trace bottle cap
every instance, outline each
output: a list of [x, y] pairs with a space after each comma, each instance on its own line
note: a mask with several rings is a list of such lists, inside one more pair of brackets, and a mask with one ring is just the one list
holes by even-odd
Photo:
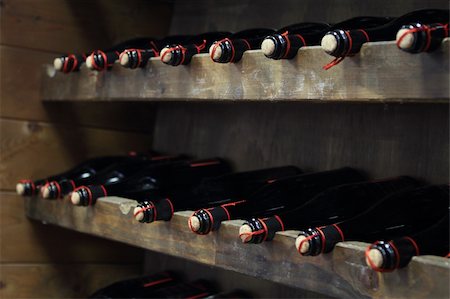
[[72, 191], [70, 198], [71, 201], [73, 205], [81, 205], [81, 195], [79, 191], [78, 190], [73, 192]]
[[144, 218], [144, 211], [142, 211], [142, 207], [137, 206], [133, 211], [133, 216], [134, 214], [135, 220], [136, 220], [140, 222], [142, 222]]
[[92, 54], [88, 56], [87, 55], [85, 63], [87, 68], [92, 70], [96, 69], [94, 67], [94, 59], [93, 55], [95, 54]]
[[249, 225], [245, 224], [241, 226], [239, 230], [239, 236], [242, 242], [244, 243], [248, 243], [251, 238], [252, 229]]
[[218, 42], [214, 42], [209, 49], [209, 54], [212, 60], [216, 61], [221, 59], [222, 53], [222, 47], [220, 43]]
[[25, 184], [21, 183], [17, 183], [16, 186], [16, 191], [18, 195], [23, 195], [21, 196], [25, 195]]
[[295, 243], [295, 245], [297, 249], [298, 252], [303, 255], [309, 252], [310, 248], [310, 243], [306, 236], [302, 235], [300, 235], [296, 238]]
[[375, 266], [377, 268], [381, 268], [383, 264], [383, 255], [381, 251], [377, 248], [371, 248], [366, 254], [366, 264], [371, 267]]
[[172, 51], [171, 51], [169, 46], [167, 46], [162, 49], [160, 53], [161, 59], [161, 61], [167, 64], [170, 63], [170, 62], [172, 58]]
[[335, 51], [336, 51], [338, 47], [338, 43], [337, 36], [331, 33], [327, 33], [322, 39], [321, 42], [321, 46], [324, 51], [329, 54], [331, 54]]
[[64, 59], [59, 57], [57, 58], [55, 58], [53, 62], [53, 66], [56, 71], [62, 71], [64, 63]]
[[124, 51], [120, 56], [120, 57], [119, 61], [121, 65], [125, 67], [129, 67], [131, 65], [130, 60], [130, 54], [128, 54], [132, 51]]
[[414, 44], [416, 35], [412, 32], [410, 28], [402, 28], [397, 32], [396, 39], [397, 44], [400, 49], [406, 50], [412, 48]]
[[189, 221], [189, 225], [190, 229], [194, 232], [198, 232], [200, 230], [201, 226], [200, 219], [196, 216], [194, 215], [190, 217], [188, 221]]
[[266, 37], [261, 44], [261, 49], [264, 55], [269, 57], [274, 54], [276, 46], [275, 42], [272, 38], [268, 37]]

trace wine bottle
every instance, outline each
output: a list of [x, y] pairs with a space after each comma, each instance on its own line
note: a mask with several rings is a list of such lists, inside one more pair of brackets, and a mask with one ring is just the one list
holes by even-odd
[[54, 59], [53, 64], [54, 69], [61, 72], [66, 73], [74, 72], [79, 70], [82, 64], [85, 63], [86, 58], [89, 54], [83, 53], [85, 54], [73, 54], [63, 55]]
[[282, 28], [272, 35], [267, 36], [262, 42], [261, 47], [263, 54], [267, 57], [273, 59], [290, 59], [294, 58], [301, 47], [319, 45], [323, 37], [329, 30], [340, 29], [346, 30], [362, 28], [369, 28], [379, 26], [388, 22], [393, 19], [389, 17], [355, 17], [333, 25], [322, 23], [301, 23], [295, 24]]
[[159, 273], [116, 282], [98, 290], [87, 298], [155, 298], [153, 294], [155, 291], [175, 285], [178, 283], [178, 279], [172, 272], [163, 272]]
[[332, 251], [337, 242], [345, 241], [358, 241], [373, 242], [380, 239], [394, 238], [409, 234], [431, 225], [438, 219], [444, 216], [448, 211], [449, 186], [439, 186], [433, 185], [411, 190], [402, 191], [389, 196], [378, 202], [366, 211], [348, 220], [330, 225], [302, 230], [296, 240], [296, 246], [299, 252], [303, 255], [309, 255], [313, 256]]
[[141, 48], [148, 48], [154, 40], [153, 38], [134, 38], [136, 39], [131, 39], [118, 44], [108, 49], [104, 50], [96, 50], [91, 53], [86, 59], [86, 67], [92, 70], [103, 71], [111, 68], [114, 63], [119, 59], [120, 53], [127, 49], [134, 48], [140, 49]]
[[220, 299], [218, 298], [224, 299], [228, 298], [231, 299], [235, 298], [233, 299], [253, 298], [248, 292], [241, 290], [237, 289], [239, 290], [235, 290], [228, 292], [224, 292], [216, 294], [215, 294], [205, 297], [205, 299]]
[[302, 204], [315, 194], [329, 187], [341, 184], [362, 181], [367, 177], [360, 172], [350, 168], [342, 168], [335, 170], [307, 174], [303, 174], [276, 180], [271, 180], [246, 197], [235, 198], [235, 202], [229, 203], [209, 209], [202, 209], [194, 213], [189, 222], [192, 228], [199, 227], [197, 231], [202, 234], [219, 229], [220, 225], [222, 221], [252, 217], [256, 216], [261, 217], [271, 216], [280, 212]]
[[214, 41], [225, 38], [231, 36], [231, 33], [227, 32], [208, 32], [192, 37], [183, 43], [178, 44], [174, 44], [167, 46], [161, 50], [161, 61], [166, 64], [173, 65], [171, 66], [185, 65], [189, 64], [193, 55], [202, 53], [206, 53]]
[[328, 69], [342, 61], [347, 56], [353, 55], [359, 52], [363, 44], [367, 42], [384, 41], [395, 40], [397, 32], [405, 24], [416, 22], [425, 23], [443, 22], [448, 23], [449, 15], [449, 10], [433, 9], [422, 10], [414, 11], [399, 17], [383, 25], [374, 28], [346, 30], [336, 29], [329, 32], [322, 38], [321, 45], [323, 50], [330, 55], [337, 57], [323, 68]]
[[[268, 181], [297, 174], [301, 172], [297, 167], [291, 166], [285, 166], [280, 167], [244, 172], [227, 174], [222, 176], [205, 179], [195, 188], [191, 190], [170, 190], [167, 196], [170, 198], [156, 198], [142, 202], [135, 210], [135, 216], [136, 220], [147, 223], [159, 220], [169, 221], [172, 217], [175, 211], [190, 210], [217, 205], [216, 204], [233, 202], [237, 198], [248, 195], [256, 188], [264, 184]], [[194, 224], [191, 228], [196, 226]]]
[[342, 185], [330, 188], [319, 194], [303, 204], [294, 209], [273, 216], [265, 219], [252, 218], [243, 224], [252, 227], [259, 228], [263, 233], [252, 237], [247, 240], [248, 243], [260, 243], [264, 240], [269, 241], [273, 239], [277, 231], [281, 231], [293, 229], [304, 229], [313, 226], [326, 225], [345, 220], [365, 211], [377, 202], [392, 193], [408, 189], [416, 188], [420, 186], [420, 182], [410, 177], [401, 177], [351, 184]]
[[41, 194], [44, 199], [54, 199], [61, 198], [73, 191], [78, 187], [85, 184], [90, 184], [106, 173], [107, 174], [112, 172], [116, 176], [116, 172], [122, 168], [130, 169], [134, 167], [140, 167], [149, 164], [155, 164], [167, 161], [180, 159], [180, 156], [156, 156], [148, 158], [147, 156], [135, 155], [137, 156], [119, 157], [109, 157], [92, 159], [75, 169], [68, 175], [46, 183], [41, 189]]
[[248, 50], [259, 49], [262, 41], [267, 35], [272, 33], [275, 31], [271, 29], [261, 28], [251, 29], [245, 30], [235, 33], [230, 36], [220, 40], [214, 42], [209, 48], [209, 53], [211, 58], [214, 62], [221, 63], [235, 63], [241, 60], [244, 52]]
[[427, 25], [419, 23], [411, 23], [413, 24], [403, 25], [397, 33], [396, 37], [396, 41], [398, 48], [404, 51], [411, 53], [431, 52], [437, 49], [441, 44], [443, 39], [449, 36], [449, 27], [448, 23], [446, 24], [436, 23]]
[[[53, 175], [46, 178], [34, 180], [27, 179], [21, 180], [17, 183], [16, 188], [17, 194], [24, 196], [35, 196], [40, 192], [42, 187], [50, 182], [55, 181], [66, 179], [69, 179], [81, 171], [82, 172], [88, 169], [93, 168], [89, 165], [97, 163], [97, 159], [103, 160], [107, 159], [104, 161], [111, 160], [111, 163], [118, 162], [122, 160], [128, 158], [125, 156], [118, 156], [114, 157], [94, 158], [83, 162], [65, 172]], [[144, 160], [148, 158], [148, 155], [137, 155], [135, 159], [140, 159]]]
[[192, 37], [185, 35], [179, 35], [175, 36], [170, 36], [157, 40], [157, 39], [150, 41], [147, 47], [125, 49], [119, 56], [119, 62], [123, 67], [132, 69], [145, 67], [150, 58], [155, 57], [159, 57], [161, 51], [165, 46], [176, 43], [176, 44], [181, 43]]
[[230, 166], [225, 162], [219, 159], [207, 159], [209, 160], [187, 161], [172, 161], [165, 163], [153, 164], [147, 165], [136, 173], [119, 183], [116, 178], [118, 176], [113, 176], [109, 179], [101, 184], [77, 187], [71, 195], [71, 200], [73, 204], [86, 206], [95, 204], [97, 198], [107, 196], [119, 196], [137, 200], [143, 200], [149, 197], [159, 197], [178, 190], [188, 190], [200, 182], [203, 178], [221, 175], [230, 171]]
[[377, 241], [367, 247], [366, 254], [366, 263], [373, 269], [380, 272], [389, 272], [398, 268], [402, 268], [408, 265], [413, 256], [424, 255], [429, 255], [446, 256], [449, 251], [449, 212], [443, 218], [435, 224], [430, 227], [413, 234], [389, 241]]
[[152, 298], [192, 298], [190, 299], [199, 298], [204, 298], [213, 294], [217, 293], [216, 289], [211, 282], [204, 280], [198, 280], [193, 282], [187, 283], [181, 283], [165, 288], [160, 289], [152, 293]]

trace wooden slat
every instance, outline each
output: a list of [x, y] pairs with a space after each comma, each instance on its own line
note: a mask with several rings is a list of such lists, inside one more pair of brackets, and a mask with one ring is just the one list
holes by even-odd
[[65, 53], [91, 51], [95, 49], [110, 47], [115, 43], [131, 38], [145, 36], [163, 36], [168, 32], [171, 16], [171, 6], [168, 2], [137, 0], [124, 1], [116, 0], [83, 1], [73, 0], [61, 1], [57, 0], [2, 0], [1, 25], [2, 29], [1, 40], [1, 45], [7, 45]]
[[254, 298], [306, 298], [311, 299], [315, 298], [319, 299], [330, 298], [325, 295], [289, 286], [283, 284], [279, 284], [269, 280], [262, 280], [252, 276], [218, 267], [213, 267], [193, 261], [152, 251], [146, 251], [144, 273], [153, 273], [157, 271], [163, 271], [170, 269], [179, 273], [183, 273], [183, 277], [190, 281], [201, 279], [212, 281], [221, 291], [228, 291], [237, 289], [244, 290], [250, 294]]
[[357, 16], [398, 16], [417, 9], [432, 8], [448, 9], [448, 1], [442, 0], [431, 0], [427, 1], [417, 0], [394, 0], [388, 1], [380, 0], [362, 1], [356, 0], [326, 1], [304, 0], [300, 3], [296, 0], [260, 0], [256, 1], [248, 0], [184, 0], [174, 2], [174, 13], [170, 30], [174, 33], [195, 34], [203, 32], [222, 30], [231, 31], [237, 31], [252, 28], [280, 28], [297, 22], [325, 22], [336, 23]]
[[0, 143], [0, 185], [1, 190], [15, 190], [15, 186], [18, 180], [26, 178], [36, 179], [67, 170], [88, 157], [101, 156], [115, 154], [126, 154], [129, 150], [145, 151], [149, 149], [151, 141], [149, 136], [135, 133], [86, 128], [78, 126], [62, 126], [30, 121], [20, 121], [0, 119], [0, 133], [2, 137]]
[[140, 275], [140, 266], [136, 264], [132, 265], [85, 264], [0, 264], [1, 269], [0, 274], [2, 285], [0, 289], [0, 298], [85, 298], [96, 290], [113, 282], [124, 279]]
[[122, 244], [63, 229], [59, 227], [31, 220], [26, 218], [24, 212], [24, 202], [22, 198], [14, 193], [6, 192], [0, 192], [0, 196], [2, 207], [0, 210], [0, 263], [7, 263], [109, 263], [139, 263], [143, 261], [143, 250]]
[[448, 166], [449, 162], [449, 112], [448, 105], [438, 104], [429, 105], [421, 104], [343, 104], [337, 103], [324, 105], [291, 103], [249, 103], [245, 104], [179, 103], [165, 103], [159, 105], [156, 121], [153, 144], [156, 149], [171, 152], [181, 149], [189, 155], [200, 157], [217, 156], [226, 158], [233, 162], [236, 170], [247, 170], [291, 164], [296, 165], [307, 171], [318, 171], [348, 166], [364, 170], [373, 178], [406, 175], [422, 178], [432, 183], [448, 184], [449, 178]]
[[192, 212], [177, 212], [171, 222], [162, 223], [142, 224], [135, 221], [130, 212], [135, 205], [135, 201], [113, 197], [100, 199], [94, 207], [76, 207], [68, 203], [49, 201], [26, 200], [26, 213], [30, 217], [79, 231], [115, 240], [218, 267], [312, 291], [335, 297], [351, 297], [355, 298], [368, 297], [398, 298], [408, 294], [415, 297], [432, 298], [443, 298], [449, 296], [448, 283], [450, 276], [450, 262], [447, 258], [425, 257], [415, 257], [407, 268], [391, 273], [377, 273], [366, 267], [364, 259], [364, 251], [367, 244], [355, 242], [340, 243], [332, 253], [317, 257], [301, 257], [295, 250], [294, 243], [296, 232], [279, 232], [272, 242], [258, 245], [242, 244], [238, 238], [239, 227], [242, 221], [230, 221], [223, 224], [219, 232], [206, 236], [199, 236], [191, 233], [187, 225], [187, 221]]
[[40, 66], [45, 63], [51, 63], [57, 55], [45, 52], [6, 46], [0, 46], [0, 68], [4, 75], [0, 77], [0, 93], [1, 103], [0, 116], [8, 118], [42, 121], [49, 121], [58, 123], [75, 124], [106, 128], [149, 132], [152, 126], [153, 112], [153, 106], [140, 103], [84, 103], [76, 102], [54, 103], [42, 103], [39, 95], [42, 72]]
[[[162, 63], [156, 58], [152, 58], [145, 71], [128, 70], [116, 65], [111, 72], [97, 72], [84, 69], [79, 73], [66, 75], [49, 71], [43, 80], [42, 95], [43, 100], [70, 100], [87, 101], [104, 100], [108, 101], [127, 100], [155, 100], [160, 101], [181, 99], [204, 101], [226, 100], [233, 101], [241, 100], [264, 101], [307, 101], [330, 102], [335, 101], [380, 102], [449, 102], [448, 40], [446, 40], [441, 49], [431, 54], [412, 55], [398, 49], [395, 42], [368, 43], [362, 47], [361, 53], [354, 57], [345, 59], [342, 63], [327, 71], [321, 68], [333, 59], [318, 46], [301, 48], [299, 54], [291, 61], [276, 61], [268, 59], [258, 49], [245, 53], [241, 62], [237, 64], [219, 64], [212, 61], [207, 53], [194, 56], [189, 66], [171, 67]], [[420, 77], [416, 74], [427, 74]]]

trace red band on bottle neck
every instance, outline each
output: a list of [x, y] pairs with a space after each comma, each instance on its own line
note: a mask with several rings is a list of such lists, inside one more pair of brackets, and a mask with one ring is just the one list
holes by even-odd
[[408, 236], [405, 236], [404, 239], [406, 239], [411, 242], [411, 243], [415, 249], [416, 253], [415, 255], [417, 256], [420, 255], [419, 247], [418, 246], [415, 240]]

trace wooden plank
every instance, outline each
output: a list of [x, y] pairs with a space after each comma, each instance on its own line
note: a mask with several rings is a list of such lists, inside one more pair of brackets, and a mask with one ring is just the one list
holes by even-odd
[[157, 149], [170, 152], [182, 149], [187, 154], [199, 157], [218, 156], [226, 158], [233, 162], [236, 170], [246, 170], [290, 164], [298, 166], [308, 171], [317, 171], [349, 166], [366, 171], [374, 178], [404, 175], [409, 175], [424, 179], [432, 183], [448, 183], [449, 179], [448, 167], [449, 163], [449, 112], [448, 105], [402, 104], [329, 104], [325, 105], [288, 103], [261, 103], [219, 104], [165, 103], [159, 105], [155, 129], [153, 146]]
[[[41, 96], [45, 100], [112, 101], [123, 100], [164, 101], [171, 100], [210, 101], [222, 100], [235, 101], [307, 101], [330, 102], [334, 101], [367, 102], [449, 102], [448, 38], [439, 50], [430, 54], [412, 55], [398, 49], [395, 42], [385, 42], [369, 43], [363, 46], [360, 55], [345, 59], [342, 63], [327, 71], [321, 68], [333, 59], [318, 46], [301, 48], [299, 54], [291, 61], [282, 60], [276, 61], [266, 58], [258, 49], [245, 53], [241, 62], [236, 64], [215, 64], [206, 53], [194, 56], [189, 66], [171, 67], [162, 63], [156, 58], [152, 58], [145, 71], [131, 70], [116, 66], [109, 72], [95, 72], [83, 68], [81, 72], [67, 75], [53, 72], [48, 68], [44, 77]], [[420, 77], [416, 74], [427, 74]]]
[[140, 131], [147, 132], [151, 131], [154, 109], [152, 105], [146, 105], [142, 103], [128, 103], [118, 102], [105, 104], [101, 103], [60, 102], [42, 103], [40, 97], [41, 70], [40, 66], [45, 63], [51, 63], [56, 54], [40, 51], [4, 46], [0, 46], [0, 68], [4, 75], [0, 77], [0, 96], [1, 100], [0, 109], [0, 117], [41, 121], [49, 121], [59, 123], [84, 125], [105, 128]]
[[396, 298], [401, 297], [406, 293], [425, 298], [449, 297], [448, 282], [450, 278], [450, 262], [447, 258], [427, 257], [415, 257], [409, 267], [392, 273], [377, 273], [368, 269], [364, 261], [364, 251], [367, 244], [355, 242], [340, 243], [332, 253], [317, 257], [301, 257], [295, 250], [294, 243], [296, 231], [278, 233], [273, 242], [257, 245], [242, 244], [238, 237], [239, 227], [242, 221], [224, 222], [219, 232], [206, 236], [194, 235], [187, 226], [187, 221], [192, 212], [188, 211], [175, 213], [173, 221], [163, 223], [141, 224], [135, 221], [130, 212], [135, 205], [135, 201], [114, 197], [99, 199], [95, 207], [77, 207], [65, 202], [26, 200], [26, 212], [29, 217], [79, 231], [123, 242], [155, 251], [234, 271], [248, 275], [335, 297], [350, 297], [354, 298], [371, 297]]
[[36, 179], [67, 170], [71, 167], [89, 157], [116, 154], [126, 154], [129, 150], [145, 151], [150, 149], [151, 140], [149, 136], [136, 133], [87, 128], [78, 126], [53, 125], [46, 123], [27, 121], [21, 121], [0, 119], [0, 133], [2, 137], [0, 141], [0, 186], [0, 190], [15, 190], [15, 186], [18, 180], [26, 178]]
[[119, 0], [82, 1], [74, 0], [63, 1], [53, 0], [3, 0], [1, 14], [1, 23], [2, 31], [0, 44], [65, 53], [91, 51], [95, 49], [109, 47], [118, 42], [135, 37], [148, 36], [163, 36], [167, 34], [171, 15], [171, 4], [167, 2], [155, 1], [150, 2], [143, 0], [131, 0], [126, 2]]
[[7, 263], [118, 263], [138, 263], [143, 261], [143, 253], [142, 249], [127, 246], [121, 243], [113, 242], [68, 230], [52, 225], [47, 225], [40, 221], [31, 221], [25, 217], [24, 210], [24, 202], [22, 198], [14, 193], [6, 192], [0, 192], [0, 197], [2, 204], [0, 211], [0, 263]]
[[400, 0], [385, 1], [381, 0], [363, 1], [354, 0], [332, 1], [324, 1], [304, 0], [300, 3], [295, 0], [260, 0], [256, 2], [251, 0], [216, 0], [212, 2], [207, 0], [186, 0], [174, 2], [174, 11], [170, 33], [196, 34], [202, 32], [223, 30], [228, 31], [237, 31], [252, 28], [280, 28], [290, 24], [301, 22], [325, 22], [336, 23], [349, 18], [368, 15], [373, 16], [398, 16], [417, 9], [432, 8], [448, 9], [448, 1], [440, 0], [431, 0], [427, 1], [415, 0], [404, 1]]
[[0, 276], [2, 283], [0, 290], [0, 298], [85, 298], [96, 290], [113, 282], [123, 279], [140, 275], [140, 266], [136, 264], [132, 265], [89, 264], [0, 264], [1, 268]]
[[330, 298], [322, 294], [281, 284], [275, 283], [269, 280], [262, 280], [255, 277], [217, 267], [213, 267], [193, 261], [152, 251], [146, 251], [144, 273], [153, 273], [156, 271], [162, 271], [170, 269], [179, 273], [183, 273], [183, 277], [190, 281], [201, 279], [212, 281], [217, 285], [218, 289], [222, 291], [228, 291], [237, 289], [244, 290], [254, 298], [319, 298], [317, 299]]

